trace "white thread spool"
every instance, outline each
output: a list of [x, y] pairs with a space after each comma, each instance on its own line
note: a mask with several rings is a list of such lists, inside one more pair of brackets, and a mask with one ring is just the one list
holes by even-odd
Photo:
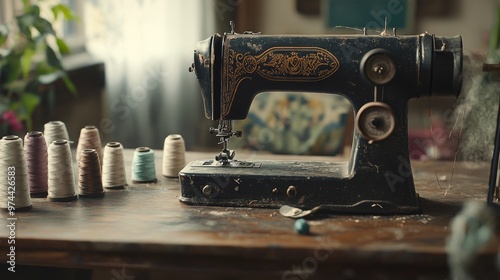
[[23, 141], [17, 136], [12, 135], [3, 137], [0, 141], [0, 155], [2, 155], [0, 161], [0, 208], [8, 208], [9, 204], [8, 202], [13, 202], [12, 206], [17, 210], [25, 210], [30, 209], [32, 205], [31, 201], [27, 165], [23, 149]]
[[164, 142], [162, 174], [165, 177], [178, 177], [178, 173], [184, 168], [185, 164], [185, 144], [184, 140], [181, 135], [177, 134], [172, 134], [167, 136]]
[[62, 202], [75, 200], [77, 198], [75, 190], [75, 184], [71, 153], [71, 152], [68, 140], [56, 140], [49, 145], [48, 154], [48, 200], [55, 202]]
[[118, 142], [108, 142], [104, 149], [104, 154], [102, 170], [102, 183], [104, 188], [109, 189], [123, 189], [127, 184], [124, 160], [123, 149], [122, 145]]
[[85, 126], [81, 130], [77, 147], [76, 156], [76, 161], [79, 161], [80, 154], [82, 150], [87, 149], [95, 149], [99, 156], [101, 167], [103, 162], [103, 155], [99, 131], [95, 126]]
[[44, 134], [46, 141], [48, 147], [53, 141], [61, 139], [65, 140], [69, 140], [68, 132], [67, 129], [65, 125], [62, 121], [50, 121], [44, 125]]

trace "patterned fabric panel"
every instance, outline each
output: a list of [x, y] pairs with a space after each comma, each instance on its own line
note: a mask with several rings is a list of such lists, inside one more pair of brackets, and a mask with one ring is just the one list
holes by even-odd
[[284, 154], [335, 155], [341, 153], [343, 149], [346, 123], [349, 111], [353, 109], [347, 99], [339, 95], [325, 94], [271, 92], [273, 93], [262, 93], [256, 96], [249, 111], [248, 117], [244, 120], [234, 122], [234, 129], [243, 131], [243, 138], [232, 138], [230, 142], [232, 148], [242, 148], [267, 151]]

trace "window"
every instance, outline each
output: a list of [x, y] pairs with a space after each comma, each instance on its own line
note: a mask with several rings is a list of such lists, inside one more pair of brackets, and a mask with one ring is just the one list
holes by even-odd
[[[57, 21], [53, 22], [53, 27], [59, 37], [63, 38], [74, 53], [80, 52], [84, 50], [85, 40], [83, 18], [83, 0], [42, 0], [44, 1], [31, 0], [32, 4], [36, 2], [39, 5], [42, 15], [49, 19], [54, 19], [51, 11], [51, 7], [60, 3], [69, 7], [78, 18], [74, 21], [64, 21], [60, 16]], [[22, 10], [23, 6], [22, 1], [18, 0], [2, 0], [0, 3], [0, 23], [12, 24], [16, 15]]]

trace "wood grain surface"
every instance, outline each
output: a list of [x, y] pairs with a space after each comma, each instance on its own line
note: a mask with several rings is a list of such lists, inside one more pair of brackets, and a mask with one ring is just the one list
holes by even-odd
[[[454, 164], [447, 162], [429, 161], [412, 163], [416, 187], [424, 213], [420, 215], [400, 216], [315, 215], [309, 220], [311, 235], [297, 235], [293, 230], [294, 220], [282, 217], [276, 209], [230, 208], [190, 206], [179, 203], [179, 185], [177, 179], [166, 179], [161, 176], [161, 151], [156, 151], [158, 184], [131, 184], [124, 190], [106, 191], [104, 198], [82, 199], [71, 202], [50, 202], [42, 198], [34, 198], [32, 211], [16, 213], [16, 265], [43, 266], [70, 268], [132, 270], [146, 269], [165, 272], [177, 279], [291, 279], [447, 279], [449, 275], [445, 245], [450, 232], [449, 224], [465, 200], [485, 200], [487, 187], [489, 163], [456, 163], [452, 184], [448, 186]], [[474, 268], [479, 279], [499, 279], [495, 267], [496, 256], [500, 243], [500, 237], [497, 233], [496, 241], [483, 250]], [[281, 159], [331, 161], [339, 158], [283, 156], [242, 153], [238, 159]], [[6, 264], [8, 228], [4, 225], [0, 227], [0, 262]], [[187, 161], [212, 158], [213, 153], [188, 153]], [[132, 151], [126, 150], [126, 166], [129, 182]], [[7, 224], [7, 212], [1, 212], [1, 224]]]

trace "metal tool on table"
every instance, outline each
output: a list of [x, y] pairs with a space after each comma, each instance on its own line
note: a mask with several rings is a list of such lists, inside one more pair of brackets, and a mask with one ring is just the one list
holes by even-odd
[[[200, 84], [206, 117], [220, 122], [218, 126], [210, 131], [220, 138], [223, 149], [214, 159], [198, 160], [189, 163], [179, 174], [181, 189], [180, 201], [188, 204], [278, 208], [283, 205], [309, 209], [320, 206], [322, 211], [381, 214], [386, 213], [421, 213], [411, 170], [408, 147], [407, 122], [408, 100], [423, 96], [446, 95], [458, 95], [461, 87], [462, 69], [462, 37], [441, 37], [428, 34], [409, 36], [397, 36], [395, 28], [391, 34], [385, 31], [377, 35], [360, 34], [356, 35], [265, 35], [249, 32], [241, 34], [235, 33], [233, 24], [232, 31], [223, 35], [216, 34], [198, 43], [194, 55], [194, 62], [190, 70], [195, 72]], [[253, 99], [259, 92], [288, 91], [311, 93], [341, 94], [351, 102], [355, 115], [355, 127], [352, 150], [349, 162], [253, 161], [242, 161], [235, 159], [235, 152], [228, 148], [229, 139], [242, 133], [232, 130], [232, 121], [245, 119]]]

